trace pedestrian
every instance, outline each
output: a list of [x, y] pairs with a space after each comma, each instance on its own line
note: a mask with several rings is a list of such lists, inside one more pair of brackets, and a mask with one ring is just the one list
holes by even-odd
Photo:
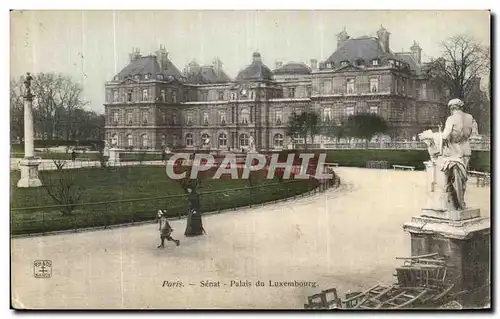
[[76, 159], [76, 152], [74, 148], [73, 149], [71, 155], [71, 156], [73, 163]]
[[175, 242], [178, 247], [180, 245], [180, 241], [175, 239], [170, 236], [174, 229], [170, 226], [170, 225], [165, 214], [166, 214], [166, 210], [162, 210], [160, 209], [157, 216], [159, 219], [159, 227], [161, 243], [158, 247], [159, 248], [164, 248], [164, 244], [165, 238], [166, 240]]

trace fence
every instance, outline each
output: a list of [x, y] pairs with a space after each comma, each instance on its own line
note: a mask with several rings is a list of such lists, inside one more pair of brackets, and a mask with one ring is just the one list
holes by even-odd
[[[83, 203], [73, 204], [74, 209], [71, 215], [62, 215], [61, 210], [69, 205], [58, 205], [38, 207], [19, 207], [11, 208], [11, 235], [43, 235], [51, 232], [84, 230], [90, 228], [108, 228], [116, 225], [145, 223], [155, 221], [157, 209], [166, 209], [168, 217], [181, 219], [186, 216], [188, 208], [187, 196], [183, 194], [158, 197], [134, 199], [125, 199], [103, 202]], [[205, 213], [210, 212], [214, 213], [273, 202], [282, 201], [324, 191], [332, 187], [337, 187], [341, 183], [337, 175], [336, 178], [328, 180], [317, 180], [313, 178], [302, 180], [291, 180], [249, 187], [234, 188], [200, 193], [201, 211]]]
[[[310, 149], [394, 149], [423, 150], [427, 149], [426, 143], [420, 142], [397, 142], [375, 143], [361, 143], [335, 143], [313, 144], [309, 144], [308, 147]], [[471, 142], [471, 149], [478, 151], [489, 151], [491, 146], [491, 142]], [[304, 148], [304, 144], [297, 144], [296, 146], [300, 148]]]

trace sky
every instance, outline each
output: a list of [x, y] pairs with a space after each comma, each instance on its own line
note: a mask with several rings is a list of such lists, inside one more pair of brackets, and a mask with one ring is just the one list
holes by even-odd
[[219, 57], [227, 74], [233, 77], [251, 62], [252, 52], [261, 52], [263, 62], [273, 69], [276, 61], [309, 63], [312, 58], [322, 61], [336, 50], [336, 35], [345, 27], [350, 37], [374, 36], [382, 24], [390, 33], [390, 47], [394, 52], [409, 51], [414, 39], [420, 44], [424, 61], [440, 55], [439, 43], [451, 36], [461, 34], [472, 36], [485, 45], [490, 44], [490, 13], [486, 11], [316, 11], [309, 10], [293, 11], [127, 11], [47, 11], [11, 11], [10, 78], [17, 78], [27, 72], [59, 72], [69, 75], [84, 87], [84, 99], [89, 102], [88, 108], [100, 113], [104, 111], [104, 84], [129, 63], [129, 54], [135, 46], [145, 55], [153, 53], [163, 44], [173, 62], [181, 71], [193, 59], [202, 64], [211, 64], [215, 57]]

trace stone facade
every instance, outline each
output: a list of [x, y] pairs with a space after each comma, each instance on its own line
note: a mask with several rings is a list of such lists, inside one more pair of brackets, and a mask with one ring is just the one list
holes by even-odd
[[446, 109], [443, 98], [425, 78], [424, 66], [420, 61], [420, 48], [415, 42], [409, 53], [394, 53], [388, 49], [389, 33], [381, 27], [376, 38], [363, 37], [351, 40], [345, 30], [339, 35], [339, 48], [326, 60], [318, 64], [313, 58], [308, 66], [302, 63], [277, 64], [274, 72], [263, 64], [259, 53], [253, 53], [252, 63], [233, 80], [224, 73], [221, 63], [217, 58], [211, 66], [201, 66], [193, 61], [181, 73], [170, 60], [163, 46], [153, 55], [141, 56], [137, 49], [130, 56], [130, 64], [106, 84], [106, 139], [118, 138], [118, 147], [133, 148], [161, 149], [166, 146], [189, 149], [198, 149], [206, 137], [210, 138], [209, 147], [218, 149], [247, 148], [250, 135], [255, 138], [257, 149], [279, 149], [287, 145], [291, 137], [287, 136], [286, 127], [288, 119], [292, 113], [311, 109], [319, 113], [322, 119], [331, 125], [339, 124], [350, 114], [372, 112], [383, 116], [391, 125], [390, 138], [400, 140], [411, 140], [421, 131], [431, 128], [436, 129]]

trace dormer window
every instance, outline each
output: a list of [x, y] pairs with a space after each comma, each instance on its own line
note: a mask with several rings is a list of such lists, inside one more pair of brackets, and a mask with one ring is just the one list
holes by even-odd
[[357, 66], [361, 66], [364, 65], [364, 60], [362, 59], [358, 59], [357, 61], [356, 59], [356, 64]]
[[150, 74], [146, 74], [145, 76], [145, 80], [149, 80], [151, 76]]
[[347, 66], [348, 65], [348, 61], [342, 61], [341, 63], [341, 67]]
[[332, 68], [333, 67], [332, 63], [328, 62], [326, 65], [327, 68]]
[[165, 79], [164, 78], [163, 74], [157, 74], [157, 79], [161, 80]]
[[114, 79], [114, 81], [119, 81], [120, 80], [119, 76], [115, 76]]
[[140, 75], [135, 75], [134, 78], [135, 80], [139, 81], [140, 79]]
[[373, 61], [372, 59], [372, 65], [376, 66], [379, 65], [379, 60], [378, 59], [374, 59]]

